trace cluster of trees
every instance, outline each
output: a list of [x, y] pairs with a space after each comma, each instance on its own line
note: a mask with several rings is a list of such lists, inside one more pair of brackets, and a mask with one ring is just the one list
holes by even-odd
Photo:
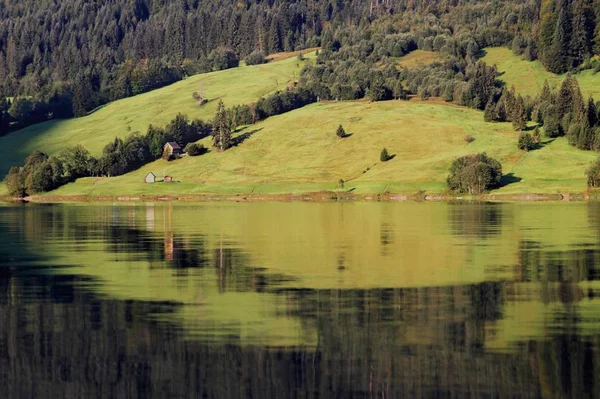
[[317, 101], [317, 96], [310, 90], [304, 87], [290, 87], [285, 90], [276, 92], [270, 95], [261, 98], [255, 103], [234, 106], [226, 110], [229, 118], [234, 129], [238, 126], [252, 124], [270, 117], [294, 110]]
[[600, 54], [600, 2], [596, 0], [554, 0], [540, 3], [540, 27], [538, 39], [540, 58], [548, 70], [557, 73], [563, 73], [569, 71], [578, 66], [595, 54]]
[[562, 83], [559, 89], [555, 92], [550, 89], [546, 82], [541, 94], [533, 101], [532, 114], [533, 120], [544, 126], [545, 134], [549, 137], [567, 136], [569, 143], [581, 149], [600, 151], [600, 117], [598, 109], [599, 103], [595, 103], [591, 96], [585, 101], [577, 82], [572, 76], [568, 75]]
[[499, 187], [502, 176], [502, 165], [497, 161], [483, 153], [464, 156], [457, 159], [452, 163], [447, 180], [448, 187], [454, 191], [476, 195], [480, 194], [485, 191]]

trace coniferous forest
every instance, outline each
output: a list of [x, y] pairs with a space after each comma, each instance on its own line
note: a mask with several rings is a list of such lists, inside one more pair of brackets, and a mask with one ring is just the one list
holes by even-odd
[[[321, 97], [356, 98], [368, 95], [379, 100], [405, 95], [399, 81], [410, 80], [409, 92], [426, 96], [439, 94], [448, 99], [453, 97], [456, 86], [468, 80], [478, 53], [483, 47], [506, 45], [528, 60], [540, 59], [549, 71], [560, 73], [575, 69], [600, 52], [600, 0], [537, 0], [521, 1], [425, 0], [318, 1], [314, 0], [272, 1], [114, 0], [91, 2], [80, 0], [59, 1], [7, 0], [0, 9], [0, 129], [2, 133], [45, 120], [84, 115], [101, 104], [163, 86], [192, 74], [237, 66], [238, 61], [257, 51], [265, 54], [317, 46], [325, 48], [317, 69], [306, 71], [303, 78], [311, 81]], [[390, 70], [388, 60], [417, 49], [437, 51], [449, 57], [445, 64], [400, 77], [399, 72]], [[477, 108], [484, 108], [487, 95], [477, 97]]]

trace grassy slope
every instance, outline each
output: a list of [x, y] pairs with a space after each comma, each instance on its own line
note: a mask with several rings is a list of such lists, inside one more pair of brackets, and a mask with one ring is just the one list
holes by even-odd
[[[595, 158], [596, 154], [573, 149], [561, 138], [536, 151], [525, 153], [516, 148], [517, 135], [509, 124], [484, 123], [481, 112], [433, 102], [397, 101], [374, 103], [360, 102], [319, 103], [270, 119], [240, 131], [237, 135], [253, 132], [242, 144], [223, 153], [211, 152], [203, 156], [178, 160], [170, 163], [160, 160], [124, 176], [108, 179], [83, 179], [54, 191], [55, 195], [88, 195], [105, 196], [209, 193], [224, 194], [295, 193], [335, 188], [339, 179], [347, 181], [345, 189], [353, 189], [357, 193], [382, 193], [386, 191], [412, 194], [420, 190], [431, 192], [444, 192], [448, 167], [454, 158], [465, 154], [486, 151], [501, 161], [505, 171], [522, 180], [499, 189], [498, 193], [545, 193], [585, 191], [584, 169]], [[181, 182], [172, 184], [159, 183], [152, 185], [142, 183], [143, 176], [151, 170], [159, 176], [165, 172]], [[340, 122], [352, 136], [340, 140], [334, 135], [335, 129]], [[396, 157], [386, 163], [379, 162], [379, 153], [384, 146]], [[463, 140], [468, 133], [477, 139], [469, 145]]]
[[[26, 156], [37, 149], [51, 154], [57, 154], [66, 146], [82, 144], [95, 155], [99, 155], [106, 144], [116, 136], [126, 136], [136, 131], [145, 132], [149, 124], [162, 125], [167, 124], [179, 111], [193, 118], [209, 119], [213, 117], [220, 97], [228, 105], [252, 103], [261, 96], [285, 87], [287, 83], [297, 78], [301, 67], [300, 63], [295, 57], [281, 61], [262, 65], [238, 68], [194, 76], [161, 89], [111, 103], [86, 117], [54, 121], [38, 124], [0, 138], [0, 175], [4, 175], [10, 166], [21, 164]], [[192, 92], [202, 90], [210, 102], [200, 108], [192, 97]], [[314, 53], [310, 53], [308, 58], [314, 57]]]
[[[503, 48], [490, 48], [485, 50], [486, 54], [482, 59], [489, 65], [497, 65], [499, 71], [503, 73], [500, 79], [504, 81], [510, 87], [514, 85], [517, 92], [526, 95], [534, 96], [540, 92], [546, 79], [552, 87], [557, 87], [562, 81], [565, 75], [557, 75], [547, 71], [540, 61], [528, 62], [523, 60], [514, 54], [509, 49]], [[590, 69], [574, 75], [578, 81], [585, 97], [592, 95], [596, 100], [600, 99], [600, 74], [595, 74]]]

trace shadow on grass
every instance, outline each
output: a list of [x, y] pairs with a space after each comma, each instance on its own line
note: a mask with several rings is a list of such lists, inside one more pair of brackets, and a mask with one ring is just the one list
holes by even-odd
[[253, 130], [240, 134], [235, 137], [232, 138], [232, 147], [236, 147], [241, 144], [246, 140], [256, 133], [263, 129], [262, 128], [258, 128], [258, 129]]
[[508, 174], [502, 176], [498, 188], [500, 188], [522, 181], [522, 178], [516, 176], [512, 173], [508, 173]]
[[344, 135], [339, 138], [342, 139], [348, 138], [354, 135], [352, 134], [354, 133], [345, 133]]
[[545, 141], [540, 141], [539, 143], [535, 143], [533, 147], [530, 151], [540, 150], [541, 149], [555, 141], [555, 138], [552, 138]]
[[483, 49], [481, 49], [481, 50], [476, 53], [478, 54], [475, 54], [475, 58], [478, 59], [480, 59], [486, 56], [487, 54], [487, 50]]

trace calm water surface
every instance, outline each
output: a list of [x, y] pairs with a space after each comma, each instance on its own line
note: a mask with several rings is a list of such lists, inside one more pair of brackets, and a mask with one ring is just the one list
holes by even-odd
[[498, 204], [362, 203], [354, 204], [272, 203], [250, 204], [160, 204], [121, 205], [0, 205], [0, 397], [145, 398], [149, 397], [270, 398], [297, 397], [505, 397], [600, 398], [600, 204]]

